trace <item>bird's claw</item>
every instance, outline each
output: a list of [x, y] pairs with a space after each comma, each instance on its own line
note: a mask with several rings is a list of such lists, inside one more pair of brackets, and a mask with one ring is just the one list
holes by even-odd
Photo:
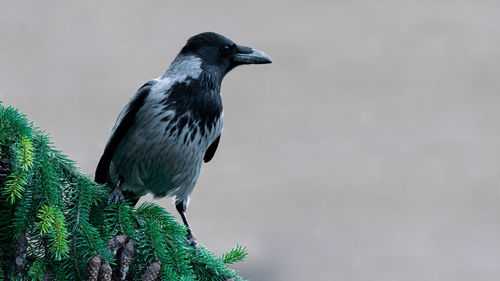
[[194, 236], [190, 231], [187, 236], [186, 243], [191, 246], [196, 250], [200, 250], [200, 248], [197, 242], [195, 237]]
[[108, 201], [108, 203], [126, 203], [125, 198], [121, 189], [121, 188], [118, 187], [114, 189], [109, 196]]

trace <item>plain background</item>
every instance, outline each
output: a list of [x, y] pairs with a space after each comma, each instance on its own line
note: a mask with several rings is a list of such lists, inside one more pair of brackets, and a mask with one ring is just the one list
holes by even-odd
[[[408, 280], [423, 281], [498, 280], [500, 273], [500, 109], [500, 1], [247, 1], [14, 1], [0, 0], [0, 100], [21, 110], [52, 136], [56, 146], [74, 159], [86, 174], [93, 173], [119, 111], [142, 83], [163, 73], [189, 36], [205, 31], [217, 31], [237, 42], [266, 51], [275, 61], [270, 65], [238, 67], [225, 78], [222, 89], [225, 112], [225, 128], [216, 157], [204, 167], [187, 213], [199, 241], [220, 254], [239, 243], [248, 247], [250, 254], [247, 260], [235, 266], [244, 277], [253, 280]], [[175, 213], [170, 199], [156, 201]]]

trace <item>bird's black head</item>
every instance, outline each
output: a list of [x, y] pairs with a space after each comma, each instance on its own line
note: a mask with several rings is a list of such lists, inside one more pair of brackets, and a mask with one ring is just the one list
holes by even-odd
[[227, 38], [219, 34], [212, 32], [204, 32], [190, 38], [180, 52], [181, 55], [194, 55], [200, 58], [205, 66], [216, 69], [224, 75], [236, 66], [244, 64], [266, 64], [272, 62], [271, 58], [263, 52], [244, 46], [239, 45]]

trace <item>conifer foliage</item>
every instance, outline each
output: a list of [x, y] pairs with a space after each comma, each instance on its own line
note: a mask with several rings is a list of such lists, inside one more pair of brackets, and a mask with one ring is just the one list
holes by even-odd
[[152, 203], [145, 203], [136, 208], [125, 204], [108, 204], [109, 188], [98, 184], [79, 172], [73, 162], [54, 148], [47, 135], [31, 125], [23, 115], [11, 107], [4, 107], [0, 102], [0, 280], [87, 280], [91, 281], [112, 280], [190, 280], [209, 281], [242, 280], [235, 271], [226, 266], [244, 259], [247, 253], [245, 248], [238, 246], [219, 258], [202, 246], [197, 250], [186, 243], [186, 229], [161, 207]]

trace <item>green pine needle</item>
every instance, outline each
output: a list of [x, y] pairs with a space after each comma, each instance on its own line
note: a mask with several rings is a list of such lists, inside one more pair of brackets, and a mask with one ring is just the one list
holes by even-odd
[[53, 254], [56, 260], [60, 260], [69, 250], [67, 243], [67, 230], [65, 221], [64, 216], [60, 210], [52, 206], [44, 205], [40, 210], [37, 216], [41, 220], [35, 224], [40, 228], [40, 234], [44, 236], [48, 235], [50, 243], [50, 250]]
[[55, 208], [50, 206], [44, 205], [40, 210], [37, 216], [37, 217], [40, 221], [35, 224], [40, 228], [40, 233], [41, 235], [45, 235], [51, 230], [54, 223], [55, 212]]
[[246, 247], [240, 246], [242, 245], [237, 245], [236, 248], [235, 248], [224, 254], [223, 254], [221, 258], [224, 264], [233, 264], [240, 261], [244, 260], [247, 257], [248, 253]]
[[39, 260], [35, 260], [28, 270], [28, 276], [29, 280], [35, 281], [39, 281], [42, 280], [43, 277], [47, 266], [45, 261], [38, 259]]
[[20, 141], [21, 147], [20, 151], [21, 151], [20, 159], [21, 157], [22, 166], [25, 171], [28, 171], [33, 165], [33, 155], [34, 157], [33, 149], [34, 151], [33, 145], [31, 141], [27, 136], [23, 136]]
[[59, 209], [55, 209], [53, 230], [50, 234], [51, 246], [51, 251], [54, 255], [56, 260], [59, 260], [68, 253], [69, 249], [67, 242], [68, 235], [66, 225], [65, 219], [63, 213]]
[[5, 183], [5, 187], [3, 191], [3, 194], [8, 196], [9, 200], [9, 202], [11, 205], [15, 203], [16, 199], [20, 199], [22, 196], [22, 192], [24, 191], [24, 187], [26, 184], [25, 174], [23, 170], [19, 169], [17, 169], [8, 176], [8, 180]]

